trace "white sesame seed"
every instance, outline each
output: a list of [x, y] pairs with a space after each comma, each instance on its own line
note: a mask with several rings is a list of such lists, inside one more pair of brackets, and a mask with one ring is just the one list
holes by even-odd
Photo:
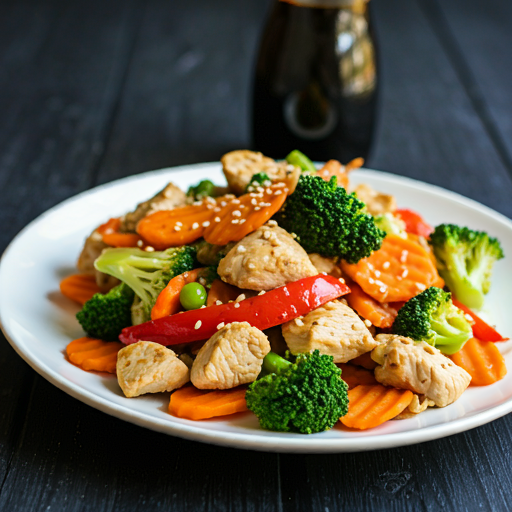
[[206, 283], [206, 282], [205, 278], [201, 277], [198, 280], [199, 284], [203, 285], [203, 287]]
[[276, 190], [274, 193], [274, 195], [281, 195], [282, 193], [282, 191], [280, 190]]
[[256, 268], [256, 267], [253, 263], [249, 263], [248, 266], [249, 270], [250, 268], [251, 270]]
[[292, 238], [295, 239], [297, 238], [297, 234], [293, 233], [291, 233]]
[[371, 327], [372, 325], [371, 320], [370, 322], [367, 318], [366, 320], [365, 318], [364, 323], [367, 327]]
[[137, 242], [137, 246], [140, 247], [142, 247], [144, 244], [142, 240], [138, 240]]
[[256, 206], [254, 209], [256, 211], [258, 211], [262, 208], [260, 206]]
[[390, 267], [390, 263], [391, 262], [387, 261], [385, 262], [384, 262], [382, 266], [383, 266], [383, 269], [388, 269]]
[[345, 280], [341, 277], [340, 276], [339, 281], [343, 284], [345, 284]]
[[388, 286], [386, 284], [379, 280], [375, 280], [375, 284], [379, 285], [378, 286], [384, 287]]
[[176, 226], [181, 226], [179, 227], [183, 226], [182, 222], [178, 221], [176, 222]]
[[239, 308], [240, 306], [240, 305], [238, 302], [234, 304], [234, 308]]
[[272, 184], [273, 183], [269, 180], [265, 180], [263, 183], [264, 186], [267, 187], [271, 186]]
[[267, 223], [268, 226], [273, 227], [277, 226], [278, 225], [276, 221], [274, 220], [269, 220]]
[[242, 253], [246, 252], [246, 250], [245, 246], [241, 245], [238, 245], [237, 248], [237, 253]]
[[290, 295], [290, 294], [286, 286], [283, 287], [283, 291], [287, 297], [288, 296]]
[[216, 300], [215, 305], [222, 305], [223, 303], [222, 301], [218, 300]]
[[206, 206], [207, 209], [210, 210], [214, 208], [215, 207], [211, 204], [207, 203]]
[[202, 223], [202, 226], [206, 228], [206, 227], [210, 226], [210, 221], [206, 221]]
[[408, 269], [406, 269], [408, 268], [404, 269], [401, 275], [402, 278], [406, 278], [408, 274]]
[[369, 278], [368, 280], [370, 284], [374, 284], [375, 282], [376, 281], [372, 278]]
[[426, 289], [426, 288], [425, 284], [417, 282], [416, 285], [416, 286], [419, 290], [423, 290], [422, 291]]
[[468, 319], [468, 321], [473, 323], [474, 321], [472, 317], [467, 313], [464, 314], [464, 315], [466, 319], [467, 321]]
[[375, 275], [377, 278], [381, 276], [381, 272], [379, 270], [375, 270]]
[[211, 204], [216, 204], [216, 203], [215, 199], [211, 198], [213, 197], [207, 196], [206, 199], [207, 202]]
[[181, 231], [181, 227], [176, 225], [174, 228], [174, 231], [178, 232]]
[[388, 289], [384, 286], [381, 286], [379, 289], [379, 290], [381, 293], [385, 293], [387, 290]]
[[203, 204], [202, 201], [197, 201], [193, 202], [194, 207], [195, 206], [198, 206]]
[[231, 202], [231, 204], [240, 204], [240, 200], [238, 199], [233, 199]]
[[235, 302], [239, 302], [244, 300], [246, 299], [246, 295], [244, 294], [240, 294], [235, 300]]
[[217, 223], [221, 221], [221, 218], [217, 216], [218, 217], [215, 217], [214, 221]]
[[403, 250], [401, 254], [400, 261], [400, 262], [405, 263], [407, 260], [408, 252], [407, 250]]
[[299, 326], [304, 326], [304, 322], [299, 318], [296, 318], [295, 321], [296, 325]]
[[265, 192], [267, 195], [271, 195], [272, 194], [272, 190], [269, 188], [268, 187], [265, 191]]
[[280, 182], [275, 184], [272, 186], [275, 188], [280, 188], [285, 186], [285, 183], [284, 182]]
[[257, 187], [257, 191], [260, 193], [263, 193], [264, 192], [264, 188], [260, 186], [261, 187]]
[[217, 330], [218, 330], [222, 329], [225, 325], [225, 323], [223, 322], [219, 323], [217, 326]]
[[224, 207], [228, 204], [227, 203], [226, 201], [221, 201], [220, 205], [222, 206], [220, 207]]
[[146, 252], [153, 252], [155, 251], [154, 247], [150, 246], [147, 246], [145, 249]]
[[245, 218], [240, 220], [240, 224], [242, 224], [246, 222], [246, 219]]
[[202, 305], [200, 309], [202, 309], [206, 308], [206, 305]]
[[268, 240], [270, 238], [271, 234], [271, 232], [269, 231], [264, 231], [263, 236], [264, 239]]
[[257, 200], [254, 198], [251, 199], [251, 204], [253, 205], [257, 205]]
[[218, 212], [222, 209], [220, 207], [216, 207], [212, 210], [215, 212]]
[[265, 294], [266, 292], [265, 290], [261, 290], [258, 294], [258, 296], [261, 296]]
[[239, 224], [240, 220], [238, 219], [234, 219], [230, 222], [233, 224]]
[[196, 221], [194, 224], [193, 222], [192, 229], [198, 229], [199, 227], [199, 225]]
[[242, 214], [240, 210], [234, 210], [232, 213], [233, 216], [237, 217], [241, 217]]
[[202, 321], [200, 320], [198, 320], [195, 325], [194, 328], [195, 330], [196, 328], [196, 330], [200, 328], [202, 324]]

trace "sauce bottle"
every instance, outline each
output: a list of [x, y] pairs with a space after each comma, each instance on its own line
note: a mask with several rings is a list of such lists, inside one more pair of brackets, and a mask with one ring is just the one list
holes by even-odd
[[359, 156], [366, 158], [371, 144], [375, 115], [377, 91], [377, 72], [375, 48], [371, 33], [366, 0], [277, 0], [274, 5], [263, 36], [257, 61], [253, 93], [252, 125], [254, 149], [274, 158], [281, 158], [297, 148], [313, 160], [324, 161], [333, 158], [345, 162]]

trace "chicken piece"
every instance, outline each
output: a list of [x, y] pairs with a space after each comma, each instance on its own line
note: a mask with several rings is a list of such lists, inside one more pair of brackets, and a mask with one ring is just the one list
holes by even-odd
[[396, 211], [397, 207], [395, 198], [391, 195], [378, 192], [366, 184], [360, 184], [356, 186], [354, 191], [357, 197], [366, 204], [368, 212], [373, 216], [382, 215], [386, 213], [392, 213]]
[[264, 333], [246, 322], [234, 322], [223, 327], [212, 336], [199, 351], [191, 369], [191, 380], [194, 386], [200, 389], [228, 389], [254, 381], [260, 373], [264, 357], [270, 350], [270, 344]]
[[274, 221], [270, 221], [265, 225], [261, 227], [238, 242], [220, 262], [217, 272], [223, 281], [243, 289], [258, 290], [270, 290], [305, 277], [313, 276], [319, 274], [309, 259], [307, 254], [288, 232], [281, 228]]
[[103, 250], [109, 246], [103, 242], [101, 234], [95, 229], [86, 240], [83, 248], [77, 262], [77, 267], [80, 272], [84, 274], [95, 275], [96, 281], [97, 284], [103, 293], [107, 292], [112, 288], [121, 282], [116, 278], [107, 274], [97, 271], [94, 266], [94, 262], [101, 254]]
[[290, 193], [294, 190], [301, 172], [300, 167], [291, 165], [286, 162], [276, 162], [271, 158], [265, 156], [261, 153], [247, 150], [237, 150], [225, 154], [221, 159], [224, 174], [231, 190], [238, 195], [243, 194], [248, 186], [253, 175], [260, 172], [264, 172], [269, 176], [270, 180], [287, 180], [289, 183]]
[[375, 378], [382, 384], [402, 389], [408, 389], [431, 400], [439, 407], [444, 407], [456, 401], [469, 385], [471, 377], [465, 370], [456, 365], [436, 348], [424, 342], [416, 342], [409, 338], [397, 335], [379, 334], [376, 338], [380, 344], [372, 351], [372, 359], [380, 365], [375, 370]]
[[139, 341], [120, 350], [118, 354], [116, 370], [119, 384], [124, 393], [128, 397], [135, 397], [147, 393], [154, 393], [174, 390], [181, 387], [190, 380], [190, 372], [186, 364], [179, 359], [173, 351], [157, 343], [145, 341]]
[[429, 399], [424, 395], [420, 395], [414, 394], [413, 398], [410, 404], [399, 415], [392, 419], [396, 420], [407, 419], [414, 417], [425, 410], [429, 407], [435, 406], [435, 402]]
[[315, 267], [318, 273], [325, 273], [334, 277], [338, 278], [342, 277], [342, 271], [338, 263], [336, 258], [330, 258], [324, 257], [316, 253], [312, 253], [308, 255], [311, 262]]
[[329, 302], [307, 314], [305, 317], [296, 319], [283, 324], [282, 329], [283, 335], [290, 350], [293, 354], [313, 351], [317, 348], [321, 353], [333, 356], [335, 363], [343, 363], [351, 360], [373, 349], [377, 344], [365, 324], [353, 310], [345, 304], [338, 300]]
[[177, 207], [185, 205], [187, 200], [187, 196], [183, 191], [172, 183], [169, 183], [166, 187], [150, 199], [144, 202], [140, 203], [134, 211], [128, 213], [122, 217], [120, 229], [123, 232], [135, 232], [137, 223], [143, 218], [158, 211], [167, 210], [171, 210]]

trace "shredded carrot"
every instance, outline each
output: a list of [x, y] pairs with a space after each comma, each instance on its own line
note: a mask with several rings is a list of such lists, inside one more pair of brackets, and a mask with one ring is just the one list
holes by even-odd
[[348, 394], [349, 402], [349, 410], [347, 414], [339, 419], [347, 427], [363, 430], [373, 428], [399, 415], [412, 401], [414, 394], [409, 390], [401, 390], [384, 386], [380, 384], [374, 385], [361, 385], [349, 390]]
[[366, 369], [369, 370], [374, 370], [378, 365], [371, 357], [371, 352], [367, 352], [367, 353], [361, 355], [349, 361], [349, 363], [354, 365], [361, 366]]
[[347, 283], [350, 288], [351, 293], [346, 296], [347, 301], [350, 307], [356, 311], [359, 315], [368, 320], [375, 326], [381, 328], [391, 327], [397, 315], [397, 310], [388, 304], [386, 303], [381, 303], [377, 301], [364, 292], [360, 286], [354, 282]]
[[479, 340], [475, 337], [468, 340], [460, 351], [450, 356], [451, 360], [470, 374], [472, 378], [470, 386], [484, 386], [492, 384], [500, 380], [506, 375], [507, 371], [504, 358], [496, 346], [493, 342]]
[[171, 279], [164, 289], [160, 293], [151, 311], [151, 319], [153, 320], [178, 313], [181, 309], [180, 298], [180, 293], [184, 286], [189, 283], [196, 282], [203, 268], [199, 268], [181, 274]]
[[227, 390], [200, 390], [192, 386], [188, 386], [175, 391], [171, 396], [169, 406], [169, 412], [173, 415], [182, 418], [194, 420], [201, 420], [219, 416], [224, 416], [248, 410], [245, 399], [246, 386], [242, 386]]
[[212, 284], [210, 288], [208, 293], [206, 306], [208, 307], [216, 304], [217, 300], [224, 304], [230, 301], [234, 301], [242, 292], [240, 289], [223, 281], [220, 279], [215, 279]]
[[342, 378], [347, 384], [350, 390], [360, 385], [372, 385], [377, 384], [377, 382], [372, 371], [346, 363], [338, 363], [337, 365], [342, 371]]
[[117, 354], [125, 345], [119, 342], [108, 342], [101, 340], [87, 337], [83, 337], [73, 341], [67, 345], [66, 352], [69, 359], [72, 363], [88, 371], [97, 371], [116, 374]]
[[406, 301], [413, 297], [430, 286], [443, 286], [443, 281], [439, 276], [435, 265], [426, 249], [414, 240], [391, 234], [383, 240], [382, 247], [367, 258], [362, 259], [356, 264], [342, 263], [342, 270], [370, 296], [381, 303], [387, 302]]
[[96, 282], [95, 276], [87, 274], [74, 274], [63, 279], [60, 283], [60, 290], [63, 295], [72, 300], [82, 305], [93, 297], [97, 293], [102, 293]]

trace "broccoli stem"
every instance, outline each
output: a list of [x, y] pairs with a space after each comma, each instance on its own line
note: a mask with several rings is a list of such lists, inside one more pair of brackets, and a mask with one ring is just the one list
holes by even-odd
[[285, 359], [277, 354], [273, 352], [269, 352], [265, 357], [263, 361], [262, 370], [262, 376], [272, 373], [277, 373], [280, 371], [285, 369], [293, 363]]
[[317, 170], [313, 162], [305, 155], [301, 152], [297, 150], [294, 150], [286, 156], [286, 160], [288, 163], [301, 168], [303, 172], [308, 171], [315, 173]]

